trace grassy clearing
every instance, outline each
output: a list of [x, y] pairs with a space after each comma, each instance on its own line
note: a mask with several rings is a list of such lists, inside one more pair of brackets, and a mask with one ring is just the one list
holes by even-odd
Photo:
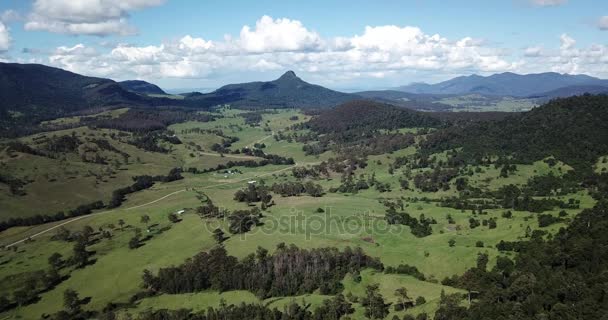
[[[366, 270], [361, 273], [361, 282], [355, 282], [351, 276], [347, 276], [344, 281], [345, 293], [349, 292], [356, 296], [361, 297], [365, 295], [365, 288], [371, 284], [379, 284], [379, 290], [387, 302], [397, 303], [398, 299], [395, 295], [395, 290], [402, 287], [406, 288], [410, 298], [415, 299], [420, 296], [424, 297], [427, 302], [422, 305], [414, 307], [405, 311], [396, 312], [392, 306], [391, 311], [387, 319], [391, 319], [396, 315], [401, 318], [406, 314], [416, 315], [424, 312], [429, 314], [433, 314], [437, 307], [442, 290], [448, 294], [455, 293], [464, 291], [437, 284], [418, 280], [409, 276], [386, 274], [372, 270]], [[355, 315], [357, 319], [364, 319], [363, 312], [363, 307], [357, 303]]]
[[599, 159], [595, 166], [595, 171], [599, 173], [604, 173], [608, 172], [608, 156], [604, 156]]
[[[176, 154], [164, 154], [143, 151], [131, 145], [110, 137], [111, 130], [95, 130], [82, 127], [73, 129], [53, 132], [57, 136], [74, 134], [81, 139], [90, 138], [107, 139], [114, 147], [130, 156], [126, 162], [121, 155], [111, 152], [103, 153], [109, 160], [110, 164], [106, 165], [84, 162], [77, 153], [68, 153], [64, 157], [52, 158], [20, 153], [9, 155], [6, 151], [0, 152], [0, 174], [6, 174], [29, 182], [24, 188], [26, 195], [22, 196], [12, 195], [7, 189], [0, 193], [0, 201], [3, 205], [0, 209], [0, 219], [29, 216], [40, 214], [53, 214], [71, 209], [83, 204], [99, 200], [106, 201], [110, 199], [113, 190], [133, 184], [132, 178], [139, 175], [165, 175], [170, 169], [182, 165]], [[34, 138], [41, 134], [22, 138], [23, 142], [33, 144]]]
[[538, 106], [537, 102], [533, 99], [523, 99], [511, 97], [500, 97], [496, 98], [474, 94], [471, 95], [459, 96], [444, 98], [438, 101], [438, 102], [455, 107], [451, 111], [469, 111], [473, 112], [486, 111], [519, 112], [528, 111]]

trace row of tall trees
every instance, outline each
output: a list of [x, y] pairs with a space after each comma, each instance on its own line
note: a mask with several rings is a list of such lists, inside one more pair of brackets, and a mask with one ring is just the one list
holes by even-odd
[[298, 182], [292, 182], [274, 183], [270, 188], [273, 192], [285, 197], [294, 196], [298, 196], [305, 193], [313, 197], [321, 197], [324, 193], [322, 186], [314, 183], [310, 181], [304, 183]]
[[256, 253], [248, 256], [241, 260], [229, 255], [223, 247], [217, 247], [207, 252], [201, 252], [178, 267], [163, 268], [155, 275], [148, 271], [144, 272], [143, 277], [144, 287], [151, 292], [174, 293], [199, 292], [210, 289], [219, 291], [236, 290], [249, 290], [261, 298], [276, 296], [291, 296], [310, 293], [318, 289], [321, 294], [338, 294], [342, 289], [341, 281], [348, 272], [356, 273], [365, 268], [373, 268], [381, 270], [383, 266], [378, 259], [369, 257], [359, 248], [354, 249], [346, 248], [342, 252], [335, 248], [323, 248], [307, 250], [299, 248], [293, 245], [287, 246], [280, 244], [273, 255], [269, 255], [267, 250], [259, 247]]

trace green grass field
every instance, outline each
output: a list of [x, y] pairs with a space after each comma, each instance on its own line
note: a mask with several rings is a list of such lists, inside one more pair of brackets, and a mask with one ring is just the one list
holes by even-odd
[[496, 98], [474, 94], [459, 96], [444, 98], [440, 99], [438, 102], [449, 105], [454, 107], [451, 111], [487, 112], [489, 111], [510, 112], [523, 112], [528, 111], [538, 106], [538, 104], [534, 99], [530, 99], [509, 97], [500, 97]]
[[[344, 291], [360, 297], [368, 284], [378, 283], [382, 294], [388, 302], [397, 302], [394, 291], [405, 286], [412, 297], [423, 296], [428, 303], [400, 312], [391, 311], [389, 317], [435, 312], [442, 289], [449, 294], [460, 290], [439, 284], [443, 278], [462, 273], [475, 265], [478, 253], [488, 253], [491, 267], [500, 253], [494, 246], [501, 240], [512, 241], [524, 238], [527, 228], [540, 229], [534, 213], [514, 211], [510, 219], [502, 217], [503, 209], [486, 210], [486, 215], [474, 215], [470, 212], [437, 206], [439, 198], [459, 195], [453, 183], [448, 190], [430, 193], [414, 188], [402, 191], [399, 181], [406, 169], [397, 169], [391, 174], [388, 169], [396, 157], [414, 155], [417, 151], [414, 146], [388, 154], [369, 156], [367, 168], [357, 170], [356, 174], [375, 175], [376, 179], [389, 184], [392, 190], [382, 193], [372, 188], [353, 194], [329, 193], [317, 198], [308, 196], [288, 197], [273, 194], [274, 205], [265, 211], [264, 224], [243, 235], [230, 237], [224, 244], [230, 254], [243, 259], [260, 246], [273, 251], [279, 243], [294, 244], [302, 248], [337, 247], [361, 247], [367, 254], [379, 258], [385, 266], [414, 265], [427, 276], [427, 282], [404, 275], [390, 275], [371, 270], [362, 271], [362, 282], [355, 282], [349, 274], [343, 281]], [[201, 219], [193, 210], [202, 203], [196, 196], [202, 193], [224, 209], [248, 209], [247, 204], [233, 201], [234, 193], [252, 180], [270, 185], [276, 182], [293, 181], [291, 166], [269, 165], [255, 168], [237, 167], [239, 173], [212, 172], [203, 174], [183, 173], [184, 179], [168, 183], [156, 183], [152, 188], [128, 195], [124, 204], [117, 209], [98, 212], [64, 225], [74, 233], [89, 225], [95, 230], [110, 230], [112, 239], [102, 239], [89, 247], [94, 263], [81, 269], [65, 268], [61, 272], [69, 277], [55, 288], [42, 294], [37, 302], [0, 314], [0, 319], [34, 319], [62, 310], [63, 291], [69, 288], [90, 299], [85, 309], [100, 310], [109, 303], [125, 303], [140, 290], [142, 271], [146, 269], [155, 272], [164, 267], [180, 264], [197, 253], [216, 246], [210, 232], [218, 226], [226, 228], [226, 222], [212, 219]], [[223, 137], [210, 133], [181, 133], [188, 129], [222, 130], [225, 135], [240, 138], [231, 146], [232, 151], [261, 141], [266, 145], [265, 152], [294, 158], [298, 166], [311, 165], [335, 156], [331, 150], [319, 156], [305, 156], [301, 143], [274, 140], [272, 134], [309, 118], [295, 110], [272, 111], [264, 114], [260, 126], [246, 125], [240, 111], [226, 108], [220, 110], [224, 117], [211, 122], [188, 122], [170, 126], [184, 144], [174, 146], [169, 154], [146, 152], [116, 139], [110, 141], [115, 147], [131, 155], [129, 162], [115, 166], [82, 162], [75, 154], [59, 160], [23, 154], [11, 156], [3, 152], [0, 156], [0, 173], [9, 173], [32, 182], [25, 186], [26, 196], [12, 196], [6, 188], [0, 188], [0, 219], [42, 212], [53, 212], [96, 200], [108, 200], [113, 189], [130, 184], [133, 176], [144, 174], [165, 174], [173, 167], [210, 168], [245, 156], [226, 154], [222, 156], [210, 151], [210, 146], [221, 141]], [[53, 230], [10, 249], [0, 250], [0, 296], [10, 296], [34, 273], [48, 268], [47, 258], [56, 251], [68, 259], [72, 254], [72, 243], [51, 240]], [[236, 304], [242, 302], [260, 303], [280, 309], [292, 301], [315, 307], [328, 297], [316, 293], [294, 297], [277, 297], [261, 301], [252, 292], [232, 291], [157, 296], [140, 300], [119, 313], [124, 316], [148, 310], [189, 308], [196, 311], [219, 306], [222, 301]], [[524, 185], [531, 176], [551, 174], [560, 175], [572, 169], [561, 162], [552, 167], [543, 161], [527, 165], [517, 164], [517, 171], [506, 178], [500, 178], [500, 169], [492, 166], [470, 167], [474, 175], [466, 176], [472, 186], [492, 191], [508, 184]], [[418, 238], [411, 234], [408, 226], [388, 225], [384, 218], [386, 209], [380, 199], [405, 199], [405, 211], [416, 217], [422, 214], [437, 221], [430, 236]], [[44, 225], [12, 228], [0, 233], [0, 245], [7, 245], [60, 224], [55, 222]], [[127, 245], [136, 228], [141, 228], [149, 238], [141, 248], [129, 249]], [[109, 132], [82, 127], [52, 134], [70, 134], [74, 130], [77, 136], [108, 136]], [[472, 217], [479, 219], [496, 218], [497, 226], [494, 230], [482, 225], [471, 230], [468, 220]], [[593, 207], [594, 201], [585, 191], [561, 197], [579, 199], [582, 208]], [[543, 229], [553, 233], [568, 223], [580, 210], [568, 209], [566, 220]], [[334, 173], [331, 178], [314, 181], [327, 189], [340, 185], [340, 176]], [[180, 223], [171, 223], [166, 216], [179, 210], [186, 210]], [[351, 319], [363, 319], [363, 306], [354, 303], [356, 311]], [[139, 221], [144, 213], [152, 219], [147, 225]], [[606, 168], [605, 162], [600, 160], [596, 169]], [[191, 144], [199, 145], [203, 151], [192, 150]], [[119, 218], [126, 222], [124, 229], [118, 226]], [[32, 144], [34, 135], [22, 139]], [[560, 210], [556, 208], [548, 212], [556, 216]], [[416, 133], [418, 129], [407, 128], [402, 130]], [[453, 224], [447, 221], [448, 214], [454, 218]], [[437, 154], [437, 160], [445, 158], [446, 154]], [[451, 248], [447, 243], [453, 239], [456, 244]], [[325, 213], [317, 213], [317, 208], [323, 208]], [[480, 241], [484, 243], [483, 248], [475, 245]]]

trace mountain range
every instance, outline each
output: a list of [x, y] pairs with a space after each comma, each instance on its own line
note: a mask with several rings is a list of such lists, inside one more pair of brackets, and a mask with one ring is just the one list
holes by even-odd
[[[527, 97], [562, 96], [563, 93], [570, 92], [577, 94], [584, 93], [585, 87], [593, 86], [596, 89], [604, 87], [608, 88], [608, 80], [601, 79], [585, 75], [577, 75], [561, 74], [552, 72], [535, 74], [530, 74], [522, 75], [508, 72], [486, 76], [473, 75], [457, 77], [437, 84], [415, 83], [409, 85], [396, 88], [397, 91], [420, 94], [442, 94], [453, 95], [476, 94], [502, 96]], [[561, 89], [562, 93], [558, 93]]]
[[230, 104], [237, 107], [254, 108], [323, 108], [332, 107], [351, 100], [365, 98], [420, 110], [449, 110], [450, 106], [441, 105], [442, 97], [453, 95], [480, 94], [488, 96], [504, 96], [527, 97], [539, 100], [576, 95], [588, 92], [593, 94], [608, 93], [608, 81], [584, 75], [571, 75], [552, 73], [521, 75], [510, 73], [503, 73], [485, 77], [475, 75], [456, 78], [436, 84], [414, 84], [393, 90], [370, 91], [348, 94], [305, 82], [290, 70], [274, 81], [261, 81], [226, 85], [210, 93], [193, 92], [185, 94], [179, 99], [155, 96], [167, 94], [161, 88], [148, 82], [137, 80], [118, 82], [108, 79], [85, 76], [49, 66], [34, 64], [0, 63], [0, 131], [34, 125], [41, 121], [78, 113], [84, 113], [102, 108], [114, 108], [123, 106], [142, 107], [166, 106], [171, 107], [206, 108], [223, 104]]

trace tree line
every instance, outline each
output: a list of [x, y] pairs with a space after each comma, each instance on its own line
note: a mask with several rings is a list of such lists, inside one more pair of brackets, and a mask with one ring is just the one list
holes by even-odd
[[301, 249], [293, 245], [279, 244], [274, 254], [269, 255], [267, 249], [259, 248], [255, 254], [251, 254], [239, 261], [236, 257], [229, 256], [223, 247], [217, 247], [207, 252], [201, 252], [181, 265], [175, 267], [161, 268], [156, 276], [146, 270], [143, 275], [144, 288], [152, 292], [175, 294], [208, 290], [224, 291], [233, 290], [247, 290], [254, 293], [261, 298], [281, 296], [291, 296], [310, 293], [318, 289], [321, 294], [338, 294], [342, 289], [341, 281], [348, 272], [355, 273], [364, 268], [384, 269], [377, 258], [368, 257], [360, 248], [352, 249], [348, 247], [341, 251], [335, 248]]

